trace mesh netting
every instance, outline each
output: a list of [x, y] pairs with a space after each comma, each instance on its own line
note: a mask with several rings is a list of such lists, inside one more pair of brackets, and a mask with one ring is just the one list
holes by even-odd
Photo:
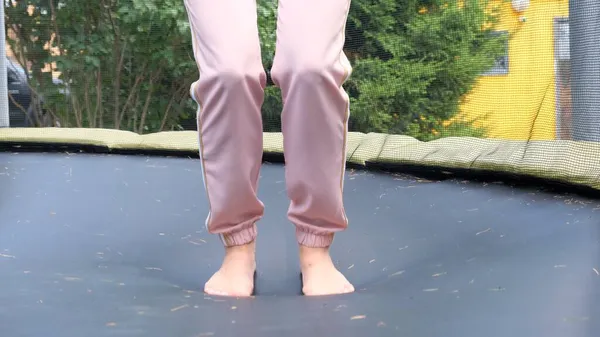
[[[344, 51], [354, 70], [343, 86], [350, 98], [348, 161], [360, 164], [372, 163], [430, 165], [452, 168], [472, 168], [528, 174], [600, 187], [600, 43], [600, 2], [589, 0], [570, 3], [566, 0], [460, 1], [434, 0], [352, 0], [345, 30]], [[144, 142], [131, 139], [125, 143], [194, 148], [194, 135], [185, 131], [196, 131], [196, 104], [190, 95], [190, 86], [198, 77], [187, 13], [182, 1], [129, 0], [121, 1], [11, 0], [5, 10], [8, 62], [10, 130], [0, 134], [0, 138], [24, 141], [33, 137], [45, 137], [49, 140], [67, 136], [40, 127], [83, 129], [69, 136], [79, 142], [96, 137], [90, 129], [117, 129], [143, 135], [166, 131], [183, 132], [180, 137], [171, 133]], [[274, 85], [270, 72], [275, 52], [278, 5], [275, 0], [262, 0], [257, 3], [258, 24], [263, 64], [267, 77], [262, 110], [265, 151], [282, 151], [281, 126], [282, 97], [280, 89]], [[113, 145], [115, 132], [102, 140]], [[306, 25], [319, 24], [310, 18], [306, 18]]]

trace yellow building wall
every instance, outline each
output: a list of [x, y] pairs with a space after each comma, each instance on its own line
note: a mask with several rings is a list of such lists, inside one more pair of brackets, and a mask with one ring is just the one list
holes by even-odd
[[[554, 44], [554, 18], [568, 17], [568, 0], [531, 0], [530, 7], [523, 13], [516, 13], [508, 2], [503, 8], [501, 18], [496, 30], [504, 30], [509, 32], [509, 70], [507, 75], [487, 75], [480, 78], [475, 88], [465, 97], [461, 107], [461, 117], [470, 120], [477, 120], [476, 125], [487, 128], [487, 137], [518, 140], [529, 139], [544, 140], [555, 139], [556, 125], [556, 100]], [[519, 20], [520, 15], [526, 18], [525, 23]]]

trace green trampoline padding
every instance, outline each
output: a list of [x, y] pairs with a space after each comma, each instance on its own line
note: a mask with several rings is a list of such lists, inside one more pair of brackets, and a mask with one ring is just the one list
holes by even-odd
[[[557, 141], [521, 141], [459, 137], [450, 137], [428, 142], [422, 142], [409, 136], [351, 132], [348, 134], [347, 151], [347, 159], [350, 164], [363, 165], [368, 163], [412, 165], [451, 169], [474, 169], [526, 175], [585, 186], [600, 190], [600, 143], [556, 140]], [[88, 146], [103, 148], [108, 152], [115, 150], [149, 151], [153, 150], [198, 153], [197, 131], [173, 131], [142, 135], [131, 132], [106, 129], [48, 128], [9, 128], [0, 130], [0, 144], [17, 144], [21, 145], [34, 144]], [[264, 133], [264, 152], [270, 154], [283, 154], [283, 137], [281, 133]]]

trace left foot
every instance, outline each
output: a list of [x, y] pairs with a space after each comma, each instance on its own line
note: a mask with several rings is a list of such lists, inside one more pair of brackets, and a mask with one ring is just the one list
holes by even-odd
[[255, 258], [255, 241], [244, 245], [228, 247], [225, 250], [225, 256], [221, 268], [206, 282], [204, 291], [210, 295], [244, 297], [251, 296], [254, 288], [253, 278], [256, 267]]
[[354, 287], [346, 278], [334, 265], [329, 253], [329, 248], [311, 248], [304, 246], [300, 246], [300, 265], [302, 274], [303, 284], [302, 292], [307, 296], [315, 296], [341, 294], [354, 292]]

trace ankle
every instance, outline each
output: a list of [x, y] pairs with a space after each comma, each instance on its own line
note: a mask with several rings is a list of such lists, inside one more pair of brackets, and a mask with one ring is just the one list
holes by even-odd
[[324, 255], [328, 255], [329, 253], [329, 247], [313, 247], [305, 245], [300, 244], [299, 247], [299, 253], [302, 255], [318, 255], [316, 254]]
[[299, 256], [301, 268], [311, 267], [310, 266], [328, 261], [332, 261], [329, 252], [329, 247], [310, 247], [299, 245]]

